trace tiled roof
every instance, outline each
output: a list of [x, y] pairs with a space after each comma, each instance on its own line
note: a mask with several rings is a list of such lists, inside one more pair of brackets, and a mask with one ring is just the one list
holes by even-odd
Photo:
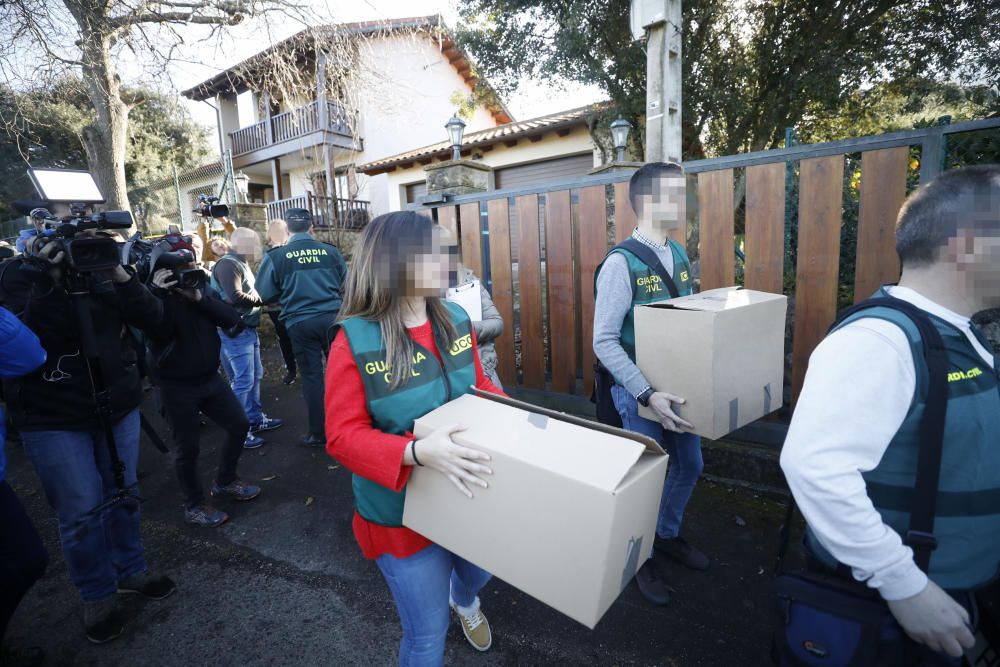
[[[251, 89], [254, 68], [267, 65], [265, 54], [287, 48], [311, 35], [321, 36], [325, 32], [345, 33], [356, 35], [367, 35], [405, 30], [434, 30], [439, 31], [441, 49], [451, 65], [461, 74], [470, 87], [474, 87], [478, 82], [467, 54], [455, 42], [453, 36], [444, 24], [440, 15], [327, 25], [316, 28], [307, 28], [223, 71], [211, 78], [182, 92], [184, 96], [197, 101], [209, 99], [220, 93], [236, 93]], [[498, 121], [504, 123], [512, 122], [513, 118], [503, 103], [487, 83], [486, 87], [494, 100], [489, 106], [489, 110]]]
[[[462, 151], [490, 146], [502, 141], [513, 141], [520, 138], [539, 135], [549, 131], [564, 129], [579, 125], [587, 125], [591, 116], [602, 109], [604, 103], [591, 105], [519, 122], [513, 122], [465, 135], [462, 144]], [[393, 170], [398, 166], [409, 162], [420, 161], [428, 162], [435, 158], [447, 158], [451, 153], [451, 145], [447, 140], [438, 143], [374, 161], [357, 167], [358, 172], [373, 175]]]

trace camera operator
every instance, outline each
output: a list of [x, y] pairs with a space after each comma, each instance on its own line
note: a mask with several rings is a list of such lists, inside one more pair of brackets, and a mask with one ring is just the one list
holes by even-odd
[[[188, 286], [179, 285], [177, 273], [170, 268], [160, 268], [164, 263], [162, 255], [152, 274], [153, 293], [163, 302], [163, 316], [159, 324], [146, 332], [149, 349], [149, 367], [152, 378], [160, 389], [164, 411], [173, 431], [176, 453], [175, 466], [185, 504], [185, 520], [192, 524], [211, 527], [219, 526], [229, 518], [227, 514], [207, 504], [197, 472], [200, 438], [200, 412], [218, 424], [227, 433], [221, 451], [218, 471], [210, 492], [212, 498], [230, 498], [241, 501], [251, 500], [260, 494], [260, 488], [237, 479], [236, 469], [250, 425], [242, 405], [230, 387], [219, 375], [220, 341], [216, 328], [233, 329], [241, 324], [241, 315], [201, 279]], [[199, 272], [189, 244], [181, 240], [169, 255], [189, 260], [178, 268]]]
[[[25, 241], [26, 256], [5, 261], [0, 278], [0, 299], [39, 337], [48, 359], [38, 370], [22, 377], [3, 380], [12, 424], [20, 431], [26, 452], [36, 470], [51, 506], [57, 514], [61, 541], [69, 572], [84, 602], [84, 622], [88, 640], [101, 644], [122, 634], [126, 619], [117, 602], [116, 593], [139, 593], [151, 599], [163, 599], [176, 589], [171, 579], [149, 573], [139, 533], [140, 514], [135, 502], [116, 502], [96, 510], [119, 491], [85, 355], [76, 308], [65, 286], [66, 254], [49, 236], [33, 236]], [[99, 369], [106, 382], [114, 443], [124, 469], [125, 486], [135, 486], [139, 443], [141, 388], [135, 351], [126, 340], [126, 324], [152, 330], [162, 317], [162, 304], [123, 266], [90, 274], [87, 300], [99, 353]], [[97, 237], [97, 230], [81, 231], [76, 238]]]

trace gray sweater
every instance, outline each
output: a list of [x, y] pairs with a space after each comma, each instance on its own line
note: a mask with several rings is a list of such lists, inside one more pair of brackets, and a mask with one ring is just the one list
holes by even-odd
[[[632, 305], [632, 287], [627, 261], [620, 253], [613, 253], [607, 258], [598, 275], [594, 322], [593, 349], [598, 358], [620, 384], [633, 396], [637, 396], [651, 386], [637, 366], [629, 358], [620, 342], [622, 324]], [[669, 275], [674, 276], [674, 258], [669, 246], [659, 245], [647, 239], [636, 231], [631, 236], [653, 249]]]

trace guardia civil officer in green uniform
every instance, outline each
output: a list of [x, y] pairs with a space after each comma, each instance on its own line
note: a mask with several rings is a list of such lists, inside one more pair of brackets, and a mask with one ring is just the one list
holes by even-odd
[[341, 322], [333, 329], [326, 388], [328, 453], [354, 474], [354, 534], [366, 558], [375, 560], [395, 600], [403, 629], [398, 664], [425, 667], [442, 665], [452, 608], [468, 641], [478, 652], [490, 649], [493, 634], [482, 609], [479, 593], [491, 574], [402, 525], [406, 486], [414, 467], [426, 466], [427, 474], [443, 474], [465, 497], [455, 494], [455, 502], [470, 503], [473, 488], [487, 488], [489, 455], [454, 443], [451, 436], [465, 427], [449, 425], [416, 440], [412, 432], [416, 419], [476, 388], [499, 394], [482, 370], [473, 324], [462, 308], [443, 299], [455, 266], [449, 234], [427, 217], [410, 211], [380, 215], [369, 224], [357, 247], [347, 281]]
[[317, 240], [311, 235], [312, 217], [308, 210], [293, 207], [286, 212], [285, 219], [291, 236], [286, 244], [272, 249], [265, 254], [256, 279], [257, 289], [264, 303], [278, 301], [281, 309], [279, 318], [288, 331], [297, 365], [302, 377], [302, 390], [308, 412], [308, 431], [300, 441], [306, 446], [320, 446], [325, 444], [323, 395], [324, 361], [328, 353], [327, 330], [336, 319], [341, 307], [343, 287], [347, 271], [343, 256], [335, 246]]
[[[690, 263], [682, 245], [666, 237], [669, 232], [684, 229], [686, 216], [686, 184], [682, 167], [672, 163], [649, 163], [637, 170], [629, 181], [629, 200], [639, 220], [630, 240], [614, 248], [598, 269], [595, 280], [595, 310], [593, 348], [596, 356], [614, 379], [611, 396], [624, 428], [654, 438], [669, 453], [670, 462], [661, 500], [654, 544], [655, 551], [697, 571], [709, 568], [709, 559], [679, 535], [686, 507], [703, 468], [700, 437], [684, 430], [692, 426], [675, 413], [675, 406], [686, 401], [672, 392], [669, 386], [652, 387], [636, 364], [633, 309], [636, 305], [653, 303], [671, 298], [669, 280], [679, 296], [690, 294], [692, 286]], [[640, 591], [649, 602], [659, 605], [668, 604], [669, 594], [662, 569], [653, 558], [637, 571], [636, 581]], [[659, 418], [655, 421], [638, 416], [639, 403], [653, 409]]]
[[899, 285], [881, 287], [878, 296], [904, 300], [923, 312], [942, 337], [948, 359], [947, 408], [934, 526], [937, 543], [926, 574], [916, 564], [913, 551], [905, 542], [916, 478], [921, 419], [926, 409], [930, 383], [920, 333], [907, 314], [881, 306], [866, 308], [848, 318], [815, 349], [784, 445], [780, 463], [809, 527], [807, 545], [819, 567], [849, 572], [875, 590], [889, 603], [883, 630], [903, 640], [903, 654], [879, 664], [960, 665], [963, 649], [973, 646], [970, 594], [1000, 575], [1000, 392], [994, 348], [971, 318], [975, 313], [1000, 306], [1000, 164], [948, 171], [922, 187], [903, 205], [897, 221], [896, 248], [903, 267]]

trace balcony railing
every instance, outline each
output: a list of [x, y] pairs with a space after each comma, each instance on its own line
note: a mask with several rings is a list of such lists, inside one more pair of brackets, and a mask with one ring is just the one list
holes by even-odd
[[345, 109], [336, 102], [327, 101], [327, 118], [326, 127], [321, 127], [320, 108], [318, 100], [309, 104], [275, 116], [231, 133], [234, 157], [242, 155], [309, 134], [322, 129], [352, 139], [353, 135], [350, 119]]
[[309, 193], [268, 203], [267, 208], [268, 221], [283, 218], [290, 208], [304, 208], [312, 212], [315, 228], [336, 228], [352, 230], [358, 230], [364, 228], [370, 219], [370, 202], [361, 200], [324, 197]]

